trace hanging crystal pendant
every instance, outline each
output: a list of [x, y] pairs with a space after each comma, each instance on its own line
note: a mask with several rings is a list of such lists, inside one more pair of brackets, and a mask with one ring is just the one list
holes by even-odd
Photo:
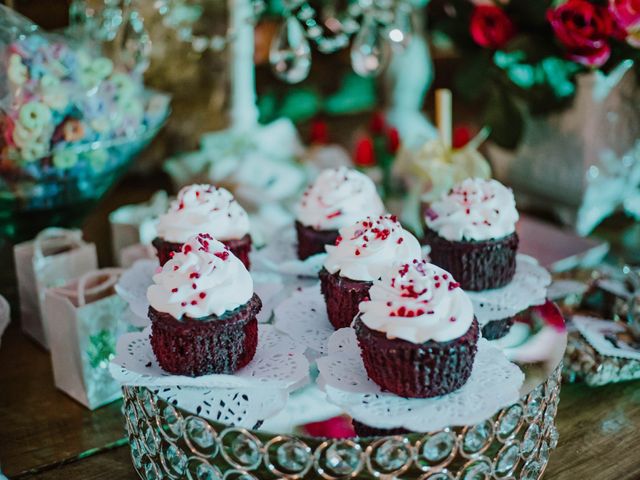
[[389, 26], [387, 34], [392, 46], [397, 48], [404, 49], [409, 45], [413, 36], [412, 11], [412, 6], [404, 2], [399, 2], [395, 10], [393, 23]]
[[360, 31], [354, 41], [351, 50], [351, 61], [353, 70], [359, 75], [363, 77], [367, 77], [376, 76], [381, 73], [389, 61], [390, 55], [390, 48], [389, 43], [386, 37], [382, 35], [378, 24], [372, 14], [368, 13], [365, 17]]
[[288, 83], [292, 84], [301, 82], [308, 76], [311, 66], [311, 52], [309, 43], [305, 35], [303, 27], [297, 19], [293, 16], [289, 16], [282, 25], [279, 32], [274, 38], [271, 45], [269, 56], [271, 67], [276, 77]]
[[150, 62], [151, 44], [149, 34], [145, 28], [143, 18], [137, 10], [131, 9], [122, 33], [120, 48], [118, 54], [120, 63], [129, 71], [141, 74], [148, 68]]

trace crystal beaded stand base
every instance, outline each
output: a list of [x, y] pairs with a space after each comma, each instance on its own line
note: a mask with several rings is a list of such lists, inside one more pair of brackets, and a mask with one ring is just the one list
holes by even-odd
[[435, 432], [368, 438], [338, 439], [322, 439], [298, 436], [276, 435], [227, 426], [192, 415], [161, 400], [145, 387], [124, 387], [124, 413], [134, 466], [140, 477], [147, 480], [164, 478], [198, 480], [300, 479], [389, 478], [433, 480], [519, 479], [534, 480], [541, 478], [548, 461], [550, 450], [556, 447], [558, 439], [555, 420], [560, 391], [561, 365], [557, 365], [547, 378], [516, 403], [499, 411], [491, 418], [479, 424], [445, 429]]

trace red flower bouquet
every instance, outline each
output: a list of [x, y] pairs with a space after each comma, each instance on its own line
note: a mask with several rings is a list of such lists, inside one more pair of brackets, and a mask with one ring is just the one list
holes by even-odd
[[640, 60], [640, 0], [493, 0], [443, 0], [432, 2], [430, 14], [433, 20], [433, 29], [450, 40], [463, 58], [456, 81], [458, 92], [469, 100], [484, 100], [486, 105], [484, 123], [491, 127], [493, 142], [507, 148], [516, 148], [522, 134], [524, 113], [534, 114], [549, 113], [569, 105], [576, 92], [576, 77], [581, 73], [599, 69], [606, 73], [627, 59]]

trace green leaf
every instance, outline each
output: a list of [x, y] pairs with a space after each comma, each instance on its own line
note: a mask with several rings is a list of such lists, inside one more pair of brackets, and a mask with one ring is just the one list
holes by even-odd
[[277, 96], [273, 92], [269, 92], [259, 96], [258, 100], [257, 105], [259, 112], [259, 117], [260, 123], [265, 124], [270, 122], [275, 119], [277, 111]]
[[302, 122], [311, 119], [320, 111], [321, 105], [321, 97], [315, 90], [308, 88], [299, 88], [290, 90], [283, 100], [279, 112], [279, 116], [287, 117], [294, 122]]
[[361, 77], [353, 73], [347, 73], [344, 77], [341, 85], [338, 91], [326, 98], [324, 105], [325, 112], [331, 115], [338, 115], [355, 113], [370, 110], [375, 107], [377, 100], [375, 79]]
[[466, 62], [460, 68], [456, 74], [455, 81], [455, 85], [456, 91], [469, 100], [477, 100], [486, 94], [492, 74], [492, 62], [491, 58], [484, 54], [474, 56]]

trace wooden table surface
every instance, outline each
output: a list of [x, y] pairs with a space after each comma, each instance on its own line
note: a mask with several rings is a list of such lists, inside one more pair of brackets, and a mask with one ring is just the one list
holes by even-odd
[[[2, 338], [0, 349], [0, 469], [9, 479], [70, 480], [130, 480], [136, 478], [125, 441], [119, 401], [91, 412], [54, 387], [49, 354], [22, 335], [15, 319]], [[640, 480], [640, 381], [595, 388], [579, 385], [563, 385], [557, 422], [560, 434], [559, 446], [552, 454], [545, 478], [557, 480]], [[142, 182], [137, 179], [130, 179], [110, 195], [86, 225], [87, 237], [98, 243], [102, 265], [109, 261], [109, 236], [106, 214], [118, 205], [146, 199], [159, 186], [158, 182]]]

